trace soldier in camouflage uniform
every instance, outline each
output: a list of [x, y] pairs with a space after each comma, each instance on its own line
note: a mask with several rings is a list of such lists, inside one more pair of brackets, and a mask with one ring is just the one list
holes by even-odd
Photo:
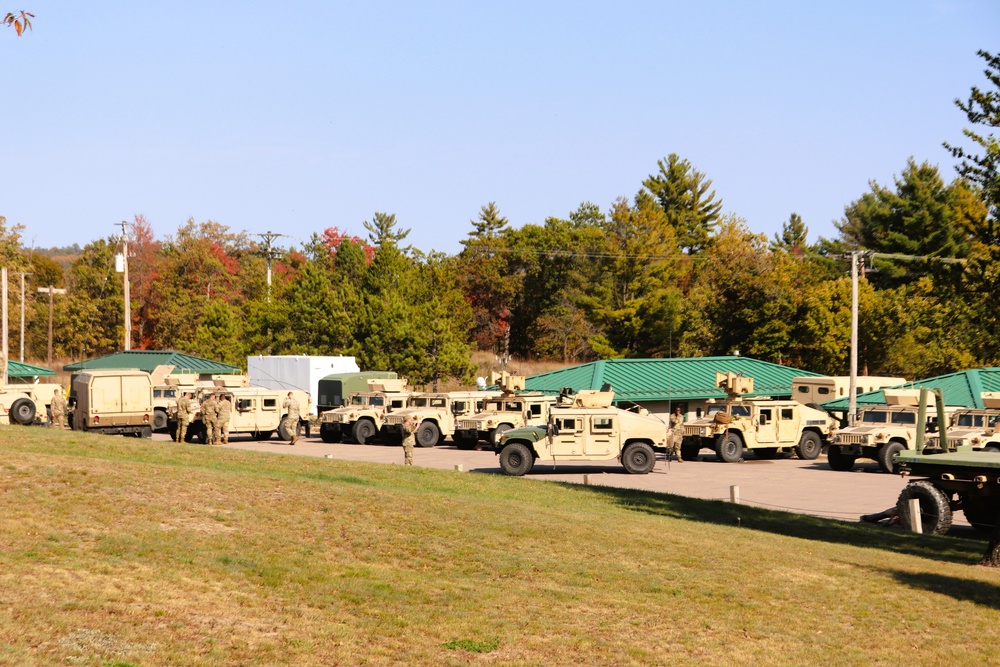
[[678, 462], [684, 462], [681, 453], [681, 447], [683, 439], [683, 429], [684, 417], [679, 406], [670, 417], [670, 422], [671, 430], [669, 436], [670, 440], [667, 453], [669, 461], [670, 454], [674, 454]]
[[204, 429], [206, 444], [210, 445], [214, 445], [215, 429], [218, 405], [214, 393], [208, 395], [206, 399], [201, 402], [201, 417]]
[[403, 435], [404, 461], [404, 465], [413, 466], [413, 453], [415, 445], [415, 433], [418, 426], [415, 419], [411, 416], [407, 416], [402, 426]]
[[290, 445], [295, 445], [298, 439], [298, 433], [300, 417], [300, 407], [298, 402], [293, 396], [292, 392], [289, 392], [283, 406], [286, 412], [286, 416], [283, 424], [285, 431], [291, 435]]
[[221, 394], [218, 401], [216, 427], [214, 444], [228, 444], [230, 422], [232, 405], [229, 400], [227, 395]]
[[183, 392], [181, 396], [177, 399], [176, 418], [176, 422], [177, 426], [176, 431], [176, 442], [184, 442], [188, 424], [190, 420], [191, 408], [190, 392]]
[[54, 394], [50, 404], [50, 409], [51, 417], [50, 426], [55, 428], [64, 429], [65, 425], [66, 401], [61, 388], [54, 390]]

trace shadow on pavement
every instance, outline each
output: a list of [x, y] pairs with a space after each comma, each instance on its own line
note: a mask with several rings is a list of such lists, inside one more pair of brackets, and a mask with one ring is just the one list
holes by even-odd
[[563, 483], [578, 492], [595, 494], [607, 497], [617, 504], [628, 509], [655, 515], [728, 526], [735, 526], [803, 539], [879, 549], [947, 562], [978, 563], [985, 549], [985, 540], [953, 536], [920, 535], [901, 530], [777, 511], [715, 500], [705, 500], [648, 491], [599, 486], [585, 486]]

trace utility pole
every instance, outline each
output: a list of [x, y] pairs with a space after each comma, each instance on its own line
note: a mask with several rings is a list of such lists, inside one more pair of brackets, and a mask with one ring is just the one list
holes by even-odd
[[268, 231], [262, 234], [256, 234], [264, 240], [264, 248], [260, 253], [265, 257], [267, 264], [266, 283], [267, 281], [267, 300], [270, 301], [270, 296], [272, 280], [272, 261], [280, 256], [277, 250], [273, 248], [272, 243], [276, 238], [287, 236], [285, 235]]
[[856, 420], [857, 404], [857, 378], [858, 362], [857, 358], [858, 338], [859, 289], [858, 284], [859, 264], [864, 253], [860, 251], [851, 251], [851, 293], [852, 297], [851, 306], [851, 340], [848, 425], [853, 426]]
[[25, 347], [24, 343], [25, 331], [25, 277], [33, 274], [22, 271], [20, 274], [20, 297], [21, 301], [20, 308], [20, 354], [19, 359], [22, 364], [24, 361], [24, 353]]
[[124, 327], [125, 331], [124, 336], [124, 351], [131, 351], [132, 326], [131, 321], [130, 290], [130, 285], [128, 267], [128, 242], [127, 229], [128, 223], [122, 220], [122, 244], [123, 248], [122, 253], [123, 260], [124, 302]]
[[3, 361], [2, 380], [3, 385], [8, 384], [8, 367], [9, 359], [8, 336], [8, 291], [7, 268], [5, 265], [0, 271], [0, 281], [2, 281], [2, 288], [0, 288], [0, 298], [2, 298], [2, 332], [2, 351]]
[[55, 294], [66, 294], [66, 289], [56, 288], [52, 285], [43, 288], [41, 287], [37, 288], [37, 292], [42, 293], [47, 293], [49, 298], [48, 340], [48, 344], [47, 365], [51, 367], [53, 354], [53, 303]]

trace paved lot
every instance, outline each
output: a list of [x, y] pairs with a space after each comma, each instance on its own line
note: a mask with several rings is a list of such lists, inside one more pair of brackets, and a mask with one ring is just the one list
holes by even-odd
[[[765, 461], [747, 460], [743, 463], [727, 464], [716, 461], [713, 455], [704, 450], [700, 461], [669, 464], [661, 457], [652, 473], [645, 475], [629, 475], [618, 465], [595, 464], [553, 465], [539, 462], [524, 479], [557, 481], [649, 490], [707, 499], [729, 500], [731, 486], [738, 486], [741, 503], [746, 504], [856, 522], [861, 515], [879, 512], [894, 505], [905, 480], [898, 476], [881, 473], [874, 462], [859, 462], [853, 473], [831, 471], [824, 456], [814, 461], [803, 461], [795, 458]], [[264, 452], [402, 465], [403, 453], [400, 446], [341, 444], [325, 444], [317, 437], [300, 439], [294, 447], [275, 439], [261, 442], [234, 437], [228, 447]], [[417, 466], [453, 470], [460, 464], [465, 472], [501, 474], [497, 456], [490, 450], [464, 451], [448, 444], [435, 448], [416, 448], [414, 457]], [[966, 525], [962, 513], [956, 512], [955, 525]], [[167, 436], [157, 434], [154, 438], [168, 440]]]

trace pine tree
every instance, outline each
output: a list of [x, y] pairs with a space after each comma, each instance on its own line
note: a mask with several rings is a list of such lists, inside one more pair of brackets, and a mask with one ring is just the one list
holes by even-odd
[[713, 182], [693, 168], [689, 161], [680, 159], [676, 154], [670, 154], [667, 159], [658, 161], [659, 173], [651, 175], [642, 183], [658, 201], [676, 235], [678, 245], [690, 254], [695, 254], [706, 247], [718, 223], [722, 206], [722, 200], [715, 201], [715, 191], [710, 189]]

